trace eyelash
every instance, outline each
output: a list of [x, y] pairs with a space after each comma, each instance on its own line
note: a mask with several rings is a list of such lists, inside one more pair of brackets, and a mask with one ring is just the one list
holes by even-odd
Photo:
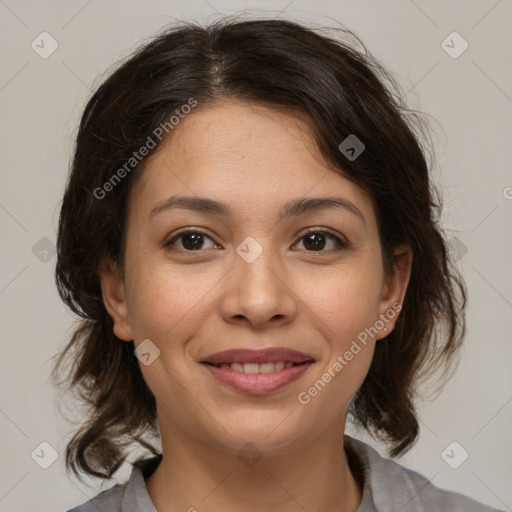
[[[300, 236], [300, 240], [313, 233], [316, 234], [321, 234], [328, 235], [335, 240], [337, 247], [336, 249], [328, 251], [321, 250], [317, 251], [305, 250], [309, 253], [320, 253], [331, 254], [348, 248], [349, 246], [348, 242], [338, 236], [335, 232], [328, 228], [322, 227], [317, 228], [311, 228]], [[174, 242], [178, 240], [182, 236], [190, 233], [202, 235], [213, 240], [209, 235], [199, 229], [193, 228], [186, 228], [176, 234], [168, 241], [164, 243], [165, 248], [176, 251], [190, 253], [200, 253], [204, 249], [193, 250], [177, 249], [172, 246]]]

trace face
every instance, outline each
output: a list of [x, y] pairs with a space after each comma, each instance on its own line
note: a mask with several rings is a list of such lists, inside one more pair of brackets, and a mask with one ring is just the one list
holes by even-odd
[[[392, 330], [407, 285], [410, 265], [387, 278], [384, 274], [376, 217], [369, 194], [340, 174], [318, 156], [305, 118], [245, 103], [225, 101], [189, 114], [150, 160], [130, 195], [124, 272], [102, 271], [102, 285], [105, 304], [114, 321], [114, 332], [121, 340], [132, 341], [145, 356], [138, 361], [144, 377], [156, 399], [161, 433], [193, 440], [223, 450], [236, 450], [249, 441], [268, 453], [306, 445], [330, 432], [343, 432], [348, 404], [364, 380], [371, 361], [375, 344]], [[215, 355], [232, 349], [241, 352]], [[329, 201], [310, 200], [330, 197]]]

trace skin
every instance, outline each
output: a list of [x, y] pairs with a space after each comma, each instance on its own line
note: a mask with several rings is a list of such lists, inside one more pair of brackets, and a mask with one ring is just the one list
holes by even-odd
[[[287, 113], [237, 101], [223, 100], [187, 115], [148, 162], [130, 197], [124, 269], [103, 265], [101, 276], [104, 303], [114, 322], [115, 336], [136, 345], [149, 338], [161, 353], [149, 366], [139, 363], [143, 376], [156, 399], [164, 460], [145, 483], [158, 512], [193, 510], [214, 512], [227, 510], [260, 511], [356, 511], [361, 501], [363, 482], [358, 478], [342, 445], [348, 404], [366, 377], [376, 343], [392, 331], [397, 315], [367, 345], [305, 406], [296, 398], [318, 380], [350, 346], [360, 332], [371, 326], [394, 304], [402, 304], [410, 274], [412, 254], [406, 246], [396, 251], [401, 254], [395, 275], [385, 276], [374, 208], [368, 193], [333, 169], [315, 150], [308, 121], [302, 114]], [[216, 380], [200, 362], [211, 353], [233, 348], [261, 349], [278, 345], [308, 353], [316, 360], [298, 380], [271, 394], [253, 396], [230, 388]], [[357, 206], [365, 219], [340, 208], [329, 208], [279, 220], [278, 213], [284, 202], [301, 197], [341, 197]], [[149, 217], [156, 204], [174, 195], [207, 197], [230, 205], [232, 217], [175, 208]], [[250, 264], [236, 253], [237, 245], [250, 236], [263, 248], [259, 257]], [[190, 250], [190, 237], [177, 237], [172, 248], [164, 245], [188, 226], [206, 233], [200, 250]], [[256, 446], [261, 458], [250, 468], [236, 456], [248, 441]], [[315, 250], [303, 231], [315, 227], [325, 245]], [[322, 228], [329, 228], [349, 246], [341, 249], [329, 235], [322, 238]]]

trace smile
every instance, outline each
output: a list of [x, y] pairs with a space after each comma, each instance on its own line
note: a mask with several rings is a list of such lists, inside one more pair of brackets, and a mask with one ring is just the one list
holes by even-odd
[[294, 363], [290, 361], [275, 361], [277, 362], [253, 363], [236, 363], [236, 362], [229, 364], [223, 363], [214, 366], [225, 369], [229, 368], [234, 371], [241, 372], [248, 374], [262, 373], [266, 374], [271, 373], [282, 370], [285, 368], [289, 368], [299, 363]]
[[261, 394], [270, 393], [283, 388], [300, 378], [315, 361], [311, 355], [285, 347], [267, 347], [269, 348], [256, 350], [252, 349], [231, 349], [209, 355], [200, 362], [216, 380], [238, 391], [248, 394]]

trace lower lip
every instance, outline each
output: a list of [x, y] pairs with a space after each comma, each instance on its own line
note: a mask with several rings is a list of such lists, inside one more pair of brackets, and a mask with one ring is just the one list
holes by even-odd
[[248, 374], [244, 372], [240, 372], [227, 368], [220, 368], [210, 364], [203, 364], [211, 373], [215, 377], [220, 381], [237, 390], [250, 394], [263, 394], [272, 392], [282, 388], [288, 385], [301, 377], [306, 370], [314, 363], [312, 362], [307, 362], [270, 373], [256, 373]]

